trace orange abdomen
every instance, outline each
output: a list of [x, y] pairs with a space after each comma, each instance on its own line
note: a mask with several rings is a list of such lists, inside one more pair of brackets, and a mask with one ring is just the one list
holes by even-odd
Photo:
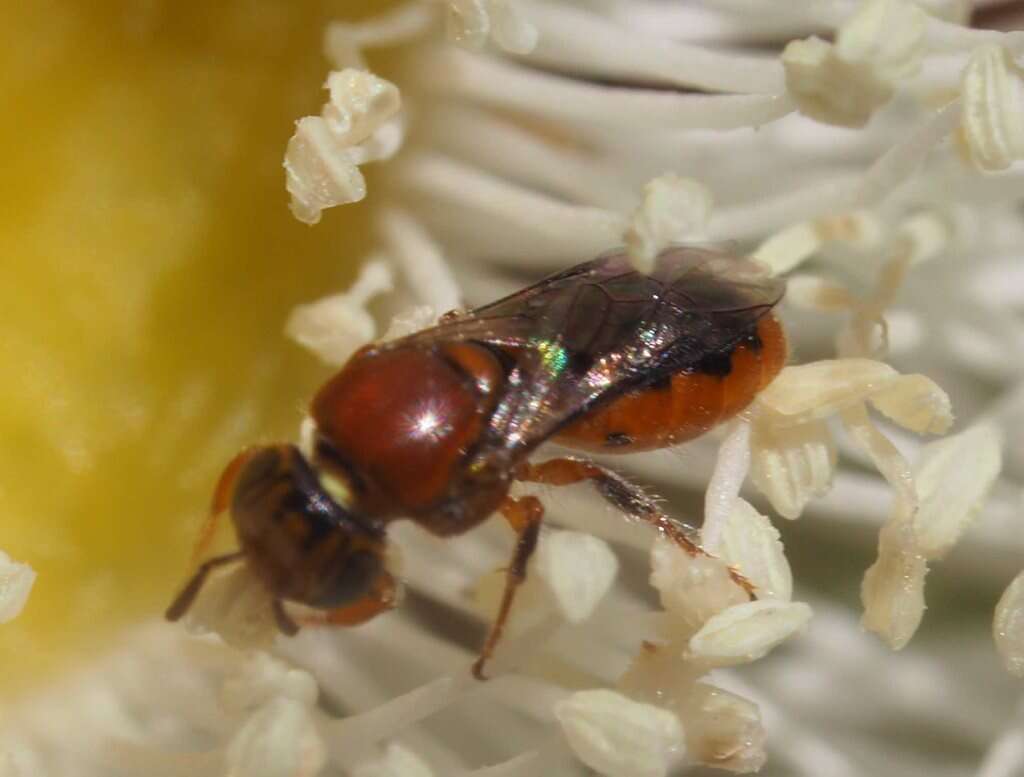
[[663, 385], [653, 386], [625, 394], [609, 404], [578, 419], [561, 431], [555, 440], [564, 445], [585, 450], [609, 453], [626, 453], [668, 447], [697, 437], [743, 410], [766, 385], [772, 381], [785, 364], [787, 352], [785, 336], [778, 320], [770, 314], [759, 320], [755, 335], [743, 341], [728, 354], [714, 361], [716, 369], [699, 368], [673, 374]]

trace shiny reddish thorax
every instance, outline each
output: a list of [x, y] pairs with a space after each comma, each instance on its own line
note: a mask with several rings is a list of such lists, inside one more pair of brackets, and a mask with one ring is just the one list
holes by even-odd
[[486, 347], [461, 342], [436, 349], [408, 348], [379, 352], [369, 348], [359, 353], [318, 392], [312, 403], [312, 414], [320, 434], [361, 481], [360, 509], [369, 515], [413, 517], [434, 507], [447, 493], [467, 452], [482, 433], [504, 381], [504, 373], [497, 359]]

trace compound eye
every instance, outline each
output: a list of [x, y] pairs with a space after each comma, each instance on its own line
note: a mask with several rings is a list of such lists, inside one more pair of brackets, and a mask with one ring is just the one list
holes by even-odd
[[391, 574], [385, 571], [380, 573], [373, 581], [371, 586], [364, 594], [352, 601], [331, 607], [322, 617], [324, 622], [339, 626], [354, 626], [368, 621], [376, 616], [397, 606], [402, 598], [402, 587]]

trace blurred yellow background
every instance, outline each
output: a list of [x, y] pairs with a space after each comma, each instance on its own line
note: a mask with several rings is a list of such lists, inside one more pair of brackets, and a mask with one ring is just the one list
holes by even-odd
[[4, 284], [0, 321], [0, 549], [38, 570], [36, 587], [22, 616], [0, 628], [0, 691], [7, 697], [111, 646], [124, 625], [159, 615], [185, 576], [189, 552], [219, 470], [242, 444], [295, 434], [305, 401], [325, 371], [281, 334], [291, 306], [345, 286], [368, 241], [364, 205], [337, 209], [312, 229], [291, 219], [280, 162], [295, 118], [319, 111], [326, 72], [320, 41], [327, 20], [380, 10], [381, 3], [236, 0], [232, 2], [34, 2], [3, 2], [0, 53], [4, 184], [0, 206], [0, 252]]

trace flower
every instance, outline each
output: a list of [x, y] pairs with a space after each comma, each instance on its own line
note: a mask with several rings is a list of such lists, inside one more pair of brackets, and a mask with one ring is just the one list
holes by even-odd
[[[608, 540], [647, 548], [651, 538], [585, 507], [555, 508], [555, 520], [575, 530], [547, 534], [486, 687], [468, 672], [478, 637], [471, 625], [480, 608], [489, 609], [511, 537], [500, 524], [442, 543], [406, 525], [394, 532], [420, 620], [403, 612], [342, 635], [308, 633], [265, 652], [235, 653], [213, 637], [192, 641], [163, 626], [144, 630], [74, 691], [106, 714], [63, 741], [45, 714], [58, 702], [43, 695], [17, 712], [9, 769], [69, 768], [54, 752], [75, 752], [74, 767], [99, 773], [111, 764], [90, 738], [116, 736], [120, 762], [148, 772], [315, 774], [324, 767], [350, 774], [542, 774], [588, 766], [606, 775], [662, 775], [681, 763], [752, 771], [770, 757], [800, 773], [853, 774], [859, 728], [888, 697], [932, 722], [988, 739], [985, 712], [967, 678], [953, 692], [944, 661], [878, 657], [844, 606], [797, 588], [813, 605], [793, 600], [793, 573], [775, 524], [739, 495], [748, 476], [776, 512], [878, 528], [878, 557], [862, 584], [865, 626], [902, 648], [921, 622], [924, 573], [962, 537], [1000, 474], [1002, 443], [990, 420], [1019, 416], [1014, 365], [1020, 329], [1011, 312], [1020, 295], [999, 283], [1023, 232], [1017, 215], [1019, 171], [987, 178], [980, 173], [1017, 161], [1015, 35], [964, 27], [955, 3], [816, 3], [780, 16], [774, 4], [741, 9], [609, 1], [589, 10], [569, 2], [412, 2], [377, 20], [335, 25], [327, 34], [329, 100], [319, 115], [300, 120], [284, 160], [295, 215], [314, 222], [324, 208], [374, 196], [379, 244], [355, 286], [294, 311], [287, 331], [333, 364], [360, 343], [506, 289], [510, 272], [554, 269], [624, 242], [642, 270], [664, 245], [681, 239], [731, 239], [780, 275], [799, 269], [786, 309], [797, 359], [725, 434], [690, 446], [691, 467], [648, 458], [632, 464], [646, 477], [706, 490], [701, 555], [658, 542], [651, 551], [651, 578], [660, 608], [614, 583], [621, 569]], [[193, 623], [251, 651], [267, 646], [272, 624], [264, 598], [242, 568], [218, 577], [199, 600]], [[999, 610], [996, 633], [1003, 653], [1018, 667], [1021, 596], [1014, 583]], [[776, 56], [734, 50], [733, 43], [798, 39], [810, 28], [834, 31], [836, 43], [781, 48]], [[942, 434], [952, 423], [950, 396], [966, 399], [964, 432], [921, 446], [901, 433]], [[157, 667], [178, 666], [164, 699], [133, 698]], [[1000, 382], [1006, 402], [985, 414], [977, 406], [977, 376]], [[373, 46], [396, 49], [386, 78], [367, 69]], [[820, 688], [834, 677], [862, 692], [844, 705]], [[757, 660], [807, 628], [764, 668], [730, 669]], [[831, 105], [837, 77], [855, 100]], [[759, 594], [752, 602], [736, 578], [737, 570]], [[846, 134], [816, 121], [866, 127]], [[999, 542], [991, 533], [978, 542], [985, 552]], [[788, 546], [801, 546], [799, 535], [784, 527]], [[885, 21], [907, 20], [909, 33]]]

